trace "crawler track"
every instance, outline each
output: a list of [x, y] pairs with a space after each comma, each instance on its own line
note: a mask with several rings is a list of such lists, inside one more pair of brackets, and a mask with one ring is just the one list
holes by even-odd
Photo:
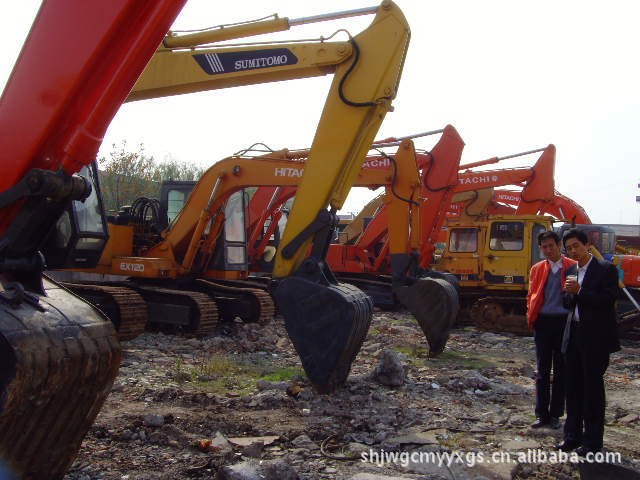
[[199, 279], [195, 283], [206, 292], [215, 296], [222, 318], [226, 320], [232, 320], [235, 316], [239, 316], [244, 322], [257, 322], [261, 324], [265, 324], [271, 321], [275, 315], [276, 309], [275, 304], [270, 294], [265, 290], [261, 288], [254, 288], [247, 286], [228, 285], [218, 282], [209, 280]]
[[143, 298], [135, 291], [128, 287], [73, 283], [65, 283], [61, 284], [98, 308], [110, 319], [116, 328], [120, 340], [131, 340], [144, 332], [149, 317], [147, 306]]
[[149, 323], [159, 325], [170, 325], [196, 335], [202, 336], [212, 334], [218, 322], [219, 316], [216, 302], [207, 294], [195, 291], [181, 290], [148, 285], [135, 285], [135, 289], [142, 297], [147, 304], [149, 311]]

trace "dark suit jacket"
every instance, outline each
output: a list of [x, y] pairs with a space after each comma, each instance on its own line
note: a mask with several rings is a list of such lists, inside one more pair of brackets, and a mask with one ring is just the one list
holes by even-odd
[[[591, 261], [585, 273], [581, 288], [577, 295], [566, 294], [566, 303], [572, 312], [573, 308], [577, 304], [581, 329], [581, 337], [583, 345], [587, 352], [611, 353], [620, 350], [617, 325], [617, 317], [615, 309], [615, 302], [619, 295], [618, 278], [616, 267], [612, 263], [594, 258]], [[577, 274], [578, 266], [574, 265], [565, 273], [568, 275]]]

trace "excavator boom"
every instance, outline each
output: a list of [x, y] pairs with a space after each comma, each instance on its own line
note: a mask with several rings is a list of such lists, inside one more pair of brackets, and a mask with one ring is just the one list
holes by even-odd
[[114, 329], [101, 313], [54, 283], [42, 278], [43, 260], [38, 248], [70, 201], [85, 199], [91, 190], [85, 179], [69, 176], [94, 159], [106, 128], [184, 3], [180, 0], [145, 2], [121, 0], [100, 3], [77, 0], [48, 0], [43, 2], [0, 101], [0, 281], [0, 468], [17, 478], [39, 478], [60, 479], [73, 460], [83, 438], [109, 392], [119, 366], [120, 350]]

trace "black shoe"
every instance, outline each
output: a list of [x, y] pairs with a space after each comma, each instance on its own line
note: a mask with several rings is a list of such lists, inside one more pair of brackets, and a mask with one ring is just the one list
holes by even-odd
[[537, 429], [538, 428], [546, 427], [550, 425], [550, 423], [549, 419], [537, 418], [537, 419], [532, 425], [531, 423], [531, 428]]
[[553, 429], [557, 429], [560, 428], [560, 422], [559, 418], [555, 417], [551, 417], [549, 422], [548, 426]]
[[575, 451], [579, 456], [584, 457], [589, 453], [595, 453], [600, 451], [602, 449], [597, 449], [584, 446], [579, 446]]
[[581, 446], [580, 442], [564, 440], [559, 444], [555, 448], [564, 452], [569, 452]]

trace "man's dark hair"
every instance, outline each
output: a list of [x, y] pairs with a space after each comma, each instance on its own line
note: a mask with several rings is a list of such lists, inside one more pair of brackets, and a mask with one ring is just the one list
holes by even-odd
[[568, 239], [575, 238], [583, 244], [585, 245], [589, 243], [588, 237], [586, 233], [582, 230], [578, 228], [571, 228], [564, 233], [563, 238], [563, 245], [565, 246]]
[[541, 247], [542, 242], [549, 239], [553, 239], [556, 244], [559, 245], [561, 240], [559, 236], [556, 232], [552, 231], [544, 231], [539, 234], [537, 239], [539, 247], [540, 245]]

